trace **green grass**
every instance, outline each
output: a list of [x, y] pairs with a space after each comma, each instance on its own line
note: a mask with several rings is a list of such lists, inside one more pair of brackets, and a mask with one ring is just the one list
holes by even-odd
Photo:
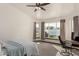
[[50, 35], [49, 38], [52, 39], [58, 39], [58, 36], [54, 35]]

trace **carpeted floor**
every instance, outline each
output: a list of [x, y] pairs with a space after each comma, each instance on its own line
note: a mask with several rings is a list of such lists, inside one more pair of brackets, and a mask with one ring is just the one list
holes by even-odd
[[74, 53], [78, 55], [79, 57], [79, 50], [75, 50], [74, 48], [73, 53]]
[[[41, 42], [37, 42], [38, 48], [39, 48], [39, 52], [40, 56], [56, 56], [56, 55], [59, 49], [60, 50], [61, 50], [61, 46], [53, 44]], [[75, 53], [78, 57], [79, 55], [79, 50], [75, 50], [74, 48], [73, 53]]]
[[38, 44], [39, 52], [40, 56], [55, 56], [58, 51], [51, 45], [53, 44], [47, 43], [39, 42], [41, 43], [36, 43]]
[[[65, 51], [64, 50], [60, 45], [53, 45], [53, 47], [55, 47], [58, 51], [56, 55], [57, 56], [64, 56], [60, 54], [61, 51]], [[72, 48], [72, 52], [73, 56], [78, 56], [79, 54], [79, 53], [76, 52], [79, 52], [79, 50], [73, 49]], [[70, 56], [72, 56], [71, 54]]]

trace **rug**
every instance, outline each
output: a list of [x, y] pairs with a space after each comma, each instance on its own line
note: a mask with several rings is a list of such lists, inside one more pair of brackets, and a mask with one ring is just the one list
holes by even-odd
[[[59, 53], [63, 50], [64, 50], [61, 46], [55, 45], [51, 45], [59, 51], [56, 53], [56, 56], [63, 56], [63, 55]], [[72, 52], [73, 56], [78, 56], [78, 55]], [[71, 55], [70, 54], [70, 56], [71, 56]]]

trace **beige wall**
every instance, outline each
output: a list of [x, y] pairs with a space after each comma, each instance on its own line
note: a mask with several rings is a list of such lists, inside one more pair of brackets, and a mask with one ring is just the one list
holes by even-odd
[[[19, 9], [19, 8], [14, 7], [8, 4], [0, 4], [0, 39], [13, 39], [14, 40], [14, 38], [25, 38], [26, 41], [27, 39], [29, 40], [32, 39], [32, 37], [33, 35], [32, 34], [34, 33], [32, 31], [33, 31], [33, 22], [32, 21], [33, 21], [33, 18], [31, 18], [27, 13], [22, 12], [22, 10]], [[51, 21], [55, 22], [55, 21], [59, 21], [60, 19], [66, 19], [65, 27], [66, 27], [66, 33], [65, 34], [66, 36], [64, 37], [69, 40], [71, 39], [71, 31], [72, 31], [72, 28], [71, 28], [71, 21], [73, 18], [74, 15], [79, 15], [78, 11], [79, 12], [79, 4], [76, 4], [74, 6], [72, 4], [65, 5], [66, 4], [62, 5], [62, 7], [60, 9], [51, 10], [51, 11], [49, 10], [48, 11], [50, 11], [50, 13], [44, 13], [45, 15], [41, 15], [46, 17], [45, 15], [47, 14], [47, 17], [48, 15], [51, 17], [48, 17], [48, 18], [42, 18], [42, 19], [39, 19], [40, 20], [36, 19], [35, 21], [41, 22], [41, 21], [50, 22]], [[63, 7], [64, 7], [64, 5], [66, 6], [66, 8], [64, 8], [65, 11], [63, 11]], [[26, 12], [27, 10], [25, 10], [25, 6], [24, 9]], [[57, 14], [57, 10], [59, 14]], [[57, 8], [60, 7], [59, 5]], [[69, 13], [69, 14], [66, 14], [66, 13]], [[52, 16], [52, 14], [54, 15]], [[55, 16], [54, 18], [53, 16]], [[54, 5], [57, 6], [57, 5]], [[52, 11], [52, 14], [51, 14]], [[51, 15], [48, 14], [51, 14]], [[69, 10], [69, 9], [71, 9]], [[67, 11], [65, 12], [65, 11]], [[53, 13], [53, 12], [55, 12]], [[23, 5], [24, 6], [24, 5]], [[69, 6], [69, 7], [68, 7]], [[51, 7], [50, 7], [51, 8]], [[27, 8], [26, 9], [27, 9]], [[68, 9], [68, 10], [67, 9]], [[33, 10], [32, 10], [33, 11]], [[47, 11], [46, 12], [47, 12]], [[71, 11], [71, 12], [70, 11]], [[70, 13], [69, 12], [70, 12]], [[49, 18], [49, 19], [48, 19]]]
[[[19, 10], [13, 7], [11, 5], [8, 4], [0, 4], [0, 39], [8, 40], [7, 39], [9, 40], [9, 39], [12, 40], [12, 39], [15, 40], [15, 38], [26, 38], [24, 40], [31, 40], [32, 39], [32, 34], [34, 33], [32, 31], [33, 31], [33, 25], [32, 25], [33, 23], [32, 23], [32, 18], [30, 16], [28, 16], [29, 15], [22, 12]], [[23, 40], [23, 39], [22, 39]]]

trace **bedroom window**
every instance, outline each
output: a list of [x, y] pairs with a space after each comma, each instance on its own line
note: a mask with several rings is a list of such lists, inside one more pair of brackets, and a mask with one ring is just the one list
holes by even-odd
[[45, 23], [45, 38], [50, 39], [58, 39], [58, 37], [60, 34], [60, 22], [49, 22]]

